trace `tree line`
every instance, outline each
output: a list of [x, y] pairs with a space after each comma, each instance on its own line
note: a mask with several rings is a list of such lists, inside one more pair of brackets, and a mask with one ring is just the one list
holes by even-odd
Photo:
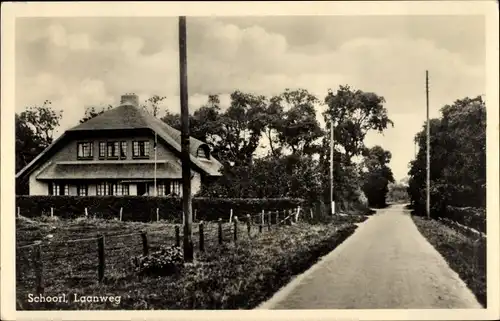
[[[381, 132], [393, 125], [384, 106], [385, 99], [377, 94], [354, 89], [347, 85], [339, 87], [336, 91], [329, 90], [324, 98], [320, 99], [305, 89], [286, 89], [280, 94], [270, 97], [248, 93], [237, 90], [231, 93], [229, 108], [222, 108], [218, 95], [210, 95], [206, 103], [190, 115], [190, 135], [209, 144], [213, 155], [223, 163], [222, 176], [218, 181], [200, 190], [200, 196], [235, 197], [296, 197], [305, 198], [311, 202], [330, 202], [330, 134], [330, 123], [334, 125], [334, 200], [343, 204], [355, 203], [365, 194], [371, 206], [384, 206], [389, 183], [395, 181], [388, 165], [392, 154], [378, 146], [368, 148], [363, 141], [369, 131]], [[49, 103], [33, 107], [16, 116], [16, 172], [22, 168], [52, 141], [50, 134], [59, 124], [63, 112], [53, 112]], [[160, 117], [160, 103], [167, 98], [156, 95], [145, 100], [141, 107], [180, 131], [180, 115], [167, 111]], [[84, 122], [113, 107], [109, 106], [88, 109], [80, 122]], [[317, 117], [318, 106], [324, 106], [322, 116], [326, 125], [321, 127]], [[265, 150], [264, 155], [257, 155], [258, 150]], [[50, 116], [36, 118], [39, 115]]]
[[[486, 108], [482, 96], [472, 98], [466, 98], [455, 101], [453, 104], [444, 106], [441, 110], [441, 117], [430, 120], [430, 177], [431, 215], [435, 217], [444, 216], [448, 206], [485, 208], [486, 202]], [[413, 206], [418, 213], [425, 213], [426, 199], [426, 132], [425, 124], [423, 128], [414, 138], [419, 148], [416, 159], [411, 162], [409, 173], [410, 177], [408, 191]]]

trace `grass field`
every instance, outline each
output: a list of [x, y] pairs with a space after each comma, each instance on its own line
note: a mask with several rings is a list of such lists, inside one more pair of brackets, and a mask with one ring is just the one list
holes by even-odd
[[[186, 266], [181, 274], [165, 277], [149, 277], [136, 275], [131, 268], [130, 259], [142, 253], [141, 231], [147, 232], [151, 252], [161, 245], [175, 245], [175, 225], [166, 222], [144, 223], [84, 219], [70, 220], [52, 220], [44, 219], [30, 220], [21, 218], [17, 220], [16, 235], [17, 247], [28, 245], [51, 234], [50, 244], [46, 240], [42, 244], [42, 255], [45, 295], [59, 295], [64, 293], [71, 298], [75, 294], [82, 296], [108, 295], [121, 297], [120, 303], [34, 303], [27, 302], [28, 293], [34, 294], [36, 286], [33, 264], [33, 246], [16, 250], [17, 309], [217, 309], [244, 309], [253, 308], [269, 297], [295, 275], [304, 271], [325, 254], [332, 250], [355, 230], [354, 222], [364, 221], [365, 217], [360, 216], [338, 217], [327, 224], [311, 224], [300, 222], [291, 226], [272, 226], [270, 232], [265, 226], [261, 235], [254, 225], [249, 236], [245, 224], [239, 224], [239, 237], [237, 243], [232, 240], [233, 232], [231, 223], [224, 223], [224, 244], [219, 246], [217, 236], [217, 224], [205, 223], [205, 253], [198, 252], [198, 224], [193, 225], [193, 240], [195, 247], [195, 262]], [[98, 254], [96, 236], [105, 234], [106, 267], [104, 283], [97, 282]], [[88, 239], [74, 243], [73, 239]]]
[[486, 308], [486, 241], [476, 237], [467, 236], [452, 228], [447, 226], [436, 220], [427, 220], [417, 216], [411, 216], [419, 230], [442, 256], [446, 260], [450, 267], [454, 270], [473, 292], [480, 303]]

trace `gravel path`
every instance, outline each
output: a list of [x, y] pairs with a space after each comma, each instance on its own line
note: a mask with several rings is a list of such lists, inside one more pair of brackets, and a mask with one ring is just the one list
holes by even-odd
[[359, 226], [356, 232], [337, 248], [309, 270], [295, 279], [259, 308], [265, 309], [412, 309], [439, 308], [443, 309], [458, 308], [482, 308], [472, 293], [454, 271], [450, 269], [445, 261], [418, 231], [407, 211], [399, 204], [386, 209], [380, 210], [372, 217]]

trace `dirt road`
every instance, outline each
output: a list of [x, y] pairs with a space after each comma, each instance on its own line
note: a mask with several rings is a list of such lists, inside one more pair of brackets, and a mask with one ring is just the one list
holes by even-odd
[[411, 218], [402, 205], [396, 205], [380, 211], [361, 225], [353, 235], [304, 274], [299, 276], [259, 308], [266, 309], [394, 309], [407, 308], [414, 309], [437, 308], [447, 309], [452, 308], [482, 308], [472, 293], [454, 271], [450, 269], [445, 261], [418, 231]]

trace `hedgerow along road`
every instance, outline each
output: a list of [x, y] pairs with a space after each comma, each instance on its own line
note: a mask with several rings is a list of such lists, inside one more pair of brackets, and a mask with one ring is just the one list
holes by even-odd
[[279, 291], [268, 301], [262, 304], [259, 308], [264, 309], [415, 309], [438, 308], [442, 309], [461, 308], [483, 308], [473, 294], [455, 272], [451, 270], [443, 258], [418, 231], [410, 216], [409, 211], [404, 209], [404, 205], [394, 205], [389, 208], [378, 210], [376, 214], [360, 225], [354, 234], [310, 269]]

